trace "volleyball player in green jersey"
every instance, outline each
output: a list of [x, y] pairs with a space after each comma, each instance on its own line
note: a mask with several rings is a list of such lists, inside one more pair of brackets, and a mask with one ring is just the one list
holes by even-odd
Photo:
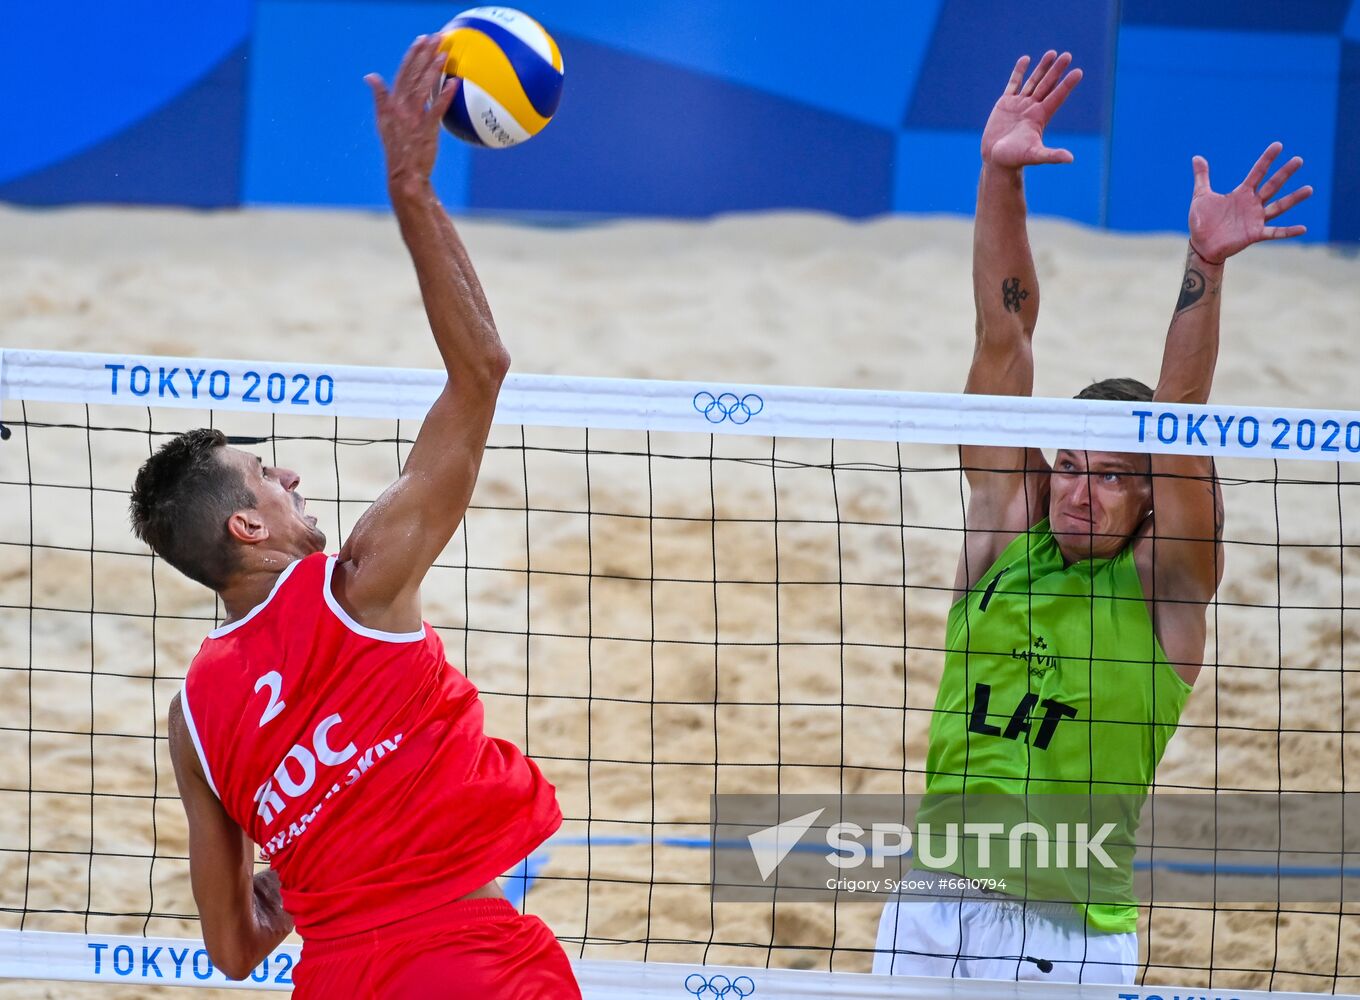
[[[936, 802], [1016, 804], [1023, 815], [1044, 795], [1122, 793], [1121, 822], [1108, 841], [1130, 843], [1140, 804], [1203, 663], [1207, 607], [1222, 577], [1222, 504], [1208, 457], [1058, 450], [1051, 466], [1039, 449], [963, 446], [960, 453], [970, 489], [963, 546], [947, 626], [945, 664], [930, 730], [923, 820]], [[901, 897], [884, 907], [873, 970], [882, 973], [1054, 981], [1132, 983], [1138, 956], [1129, 849], [1110, 851], [1119, 862], [1112, 902], [1094, 902], [1084, 870], [1074, 879], [1026, 871], [1001, 892], [966, 889], [932, 901]], [[1069, 151], [1044, 147], [1043, 130], [1081, 78], [1069, 55], [1049, 51], [1026, 79], [1028, 56], [1019, 60], [984, 129], [973, 255], [976, 343], [965, 392], [1028, 397], [1033, 385], [1032, 338], [1041, 297], [1027, 238], [1023, 167], [1072, 162]], [[1187, 263], [1155, 390], [1131, 379], [1110, 379], [1087, 387], [1077, 398], [1206, 403], [1217, 357], [1223, 261], [1258, 241], [1299, 235], [1304, 226], [1273, 227], [1269, 221], [1312, 194], [1307, 186], [1271, 202], [1302, 161], [1295, 157], [1266, 179], [1281, 146], [1272, 143], [1239, 186], [1225, 195], [1211, 190], [1207, 162], [1195, 156]], [[976, 853], [966, 849], [937, 869], [981, 877]], [[1070, 896], [1033, 891], [1039, 886], [1069, 885]], [[994, 811], [979, 805], [975, 819]]]

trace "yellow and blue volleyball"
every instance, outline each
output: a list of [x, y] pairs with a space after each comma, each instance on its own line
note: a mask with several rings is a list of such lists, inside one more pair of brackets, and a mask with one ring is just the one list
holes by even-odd
[[476, 7], [459, 14], [444, 27], [445, 36], [440, 49], [448, 53], [441, 86], [452, 77], [463, 81], [443, 120], [446, 128], [459, 138], [476, 145], [503, 149], [520, 143], [539, 133], [554, 116], [560, 101], [563, 82], [563, 59], [556, 43], [537, 21], [522, 12], [506, 7]]

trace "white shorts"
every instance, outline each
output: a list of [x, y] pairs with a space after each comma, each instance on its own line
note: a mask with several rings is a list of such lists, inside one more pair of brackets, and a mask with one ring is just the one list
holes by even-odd
[[1019, 900], [965, 898], [940, 901], [904, 899], [887, 903], [881, 916], [872, 971], [876, 974], [1074, 983], [1133, 984], [1138, 966], [1138, 940], [1135, 932], [1109, 934], [1091, 930], [1077, 909], [1068, 904], [1024, 903]]

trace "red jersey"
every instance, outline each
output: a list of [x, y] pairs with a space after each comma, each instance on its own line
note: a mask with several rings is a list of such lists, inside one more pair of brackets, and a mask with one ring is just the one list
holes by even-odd
[[188, 671], [181, 700], [185, 720], [209, 784], [229, 814], [259, 846], [281, 881], [283, 902], [304, 939], [328, 939], [368, 930], [458, 899], [510, 870], [558, 828], [562, 819], [553, 787], [514, 745], [485, 735], [483, 707], [473, 684], [447, 663], [442, 642], [431, 626], [401, 635], [369, 629], [352, 620], [330, 592], [335, 559], [319, 553], [293, 563], [280, 575], [268, 598], [243, 618], [209, 633]]

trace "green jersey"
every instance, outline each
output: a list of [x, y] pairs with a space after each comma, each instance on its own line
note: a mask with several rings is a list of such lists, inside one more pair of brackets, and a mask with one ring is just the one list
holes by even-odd
[[[1132, 847], [1140, 806], [1192, 688], [1171, 667], [1153, 629], [1131, 545], [1111, 559], [1092, 559], [1066, 565], [1046, 519], [1013, 539], [973, 589], [953, 605], [948, 615], [945, 664], [929, 733], [925, 803], [917, 819], [941, 818], [935, 799], [989, 793], [1016, 796], [1082, 795], [1082, 802], [1099, 803], [1103, 817], [1117, 816], [1117, 828], [1108, 838], [1110, 856], [1117, 861], [1122, 903], [1091, 903], [1068, 872], [1070, 898], [1084, 907], [1089, 925], [1106, 933], [1136, 930], [1137, 908], [1132, 903]], [[1025, 888], [1007, 879], [1007, 893], [1025, 896]], [[969, 860], [961, 874], [986, 877]], [[1001, 800], [1024, 809], [1029, 798]], [[1119, 797], [1092, 801], [1091, 794]]]

